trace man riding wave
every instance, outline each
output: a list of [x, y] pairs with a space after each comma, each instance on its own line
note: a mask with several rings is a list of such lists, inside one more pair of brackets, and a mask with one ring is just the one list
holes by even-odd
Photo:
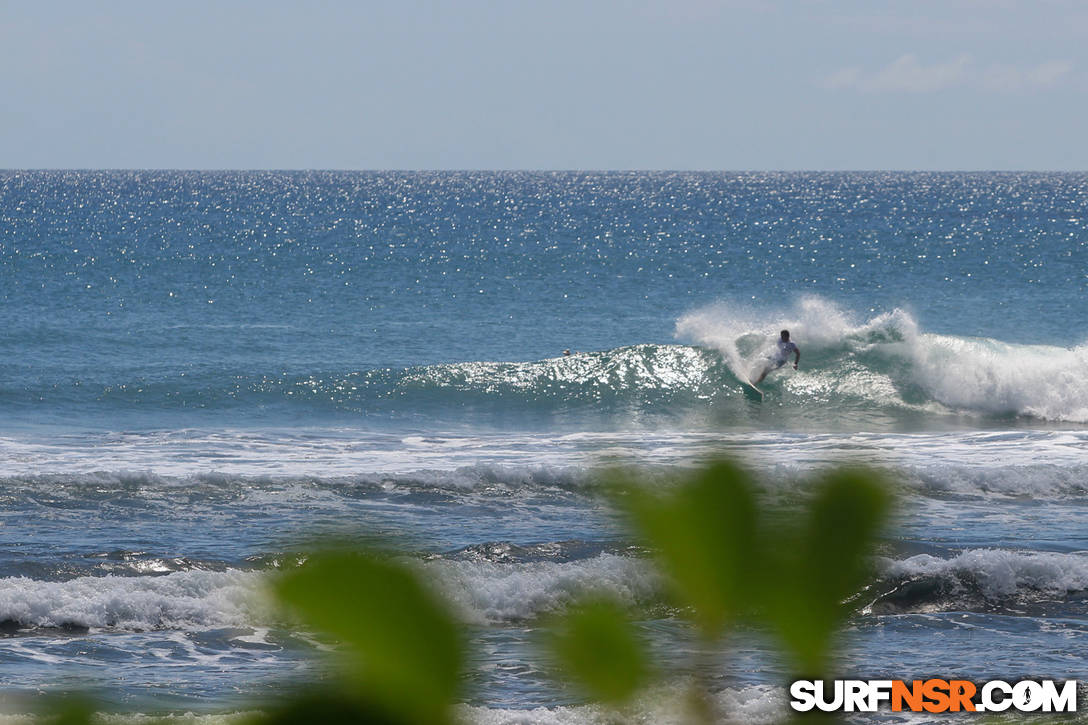
[[780, 338], [776, 343], [776, 349], [773, 354], [768, 356], [769, 365], [765, 366], [761, 374], [754, 384], [762, 382], [770, 371], [775, 370], [783, 366], [788, 360], [790, 353], [796, 356], [792, 367], [797, 370], [800, 357], [800, 351], [797, 345], [790, 341], [790, 334], [788, 330], [782, 330], [780, 334]]

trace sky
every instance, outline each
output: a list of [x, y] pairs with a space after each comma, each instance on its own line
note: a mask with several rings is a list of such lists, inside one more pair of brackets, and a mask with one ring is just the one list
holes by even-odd
[[923, 169], [936, 170], [1088, 170], [1088, 3], [1080, 0], [626, 0], [309, 0], [189, 0], [185, 2], [0, 0], [0, 168], [375, 169], [647, 169], [752, 170]]

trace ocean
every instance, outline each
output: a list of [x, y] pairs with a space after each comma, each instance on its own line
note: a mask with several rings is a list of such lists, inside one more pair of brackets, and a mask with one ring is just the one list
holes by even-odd
[[[784, 498], [802, 497], [815, 472], [847, 462], [893, 470], [898, 506], [867, 589], [843, 636], [836, 675], [862, 678], [1085, 679], [1088, 627], [1088, 175], [1048, 173], [295, 172], [7, 171], [0, 176], [0, 708], [9, 713], [33, 708], [51, 693], [91, 689], [107, 711], [193, 714], [197, 719], [250, 710], [289, 683], [323, 675], [323, 642], [283, 624], [264, 598], [265, 585], [283, 559], [316, 536], [376, 536], [418, 566], [455, 605], [474, 651], [460, 714], [471, 723], [584, 723], [606, 717], [549, 679], [532, 647], [540, 622], [586, 589], [607, 592], [632, 606], [665, 671], [682, 671], [693, 641], [687, 625], [661, 604], [661, 584], [601, 492], [596, 471], [615, 461], [638, 467], [651, 482], [721, 453], [737, 458]], [[704, 673], [722, 709], [739, 722], [774, 722], [786, 715], [788, 668], [763, 633], [743, 630], [730, 637]], [[784, 327], [801, 349], [800, 365], [771, 372], [759, 402], [741, 384]], [[649, 723], [670, 720], [650, 696], [630, 714]]]

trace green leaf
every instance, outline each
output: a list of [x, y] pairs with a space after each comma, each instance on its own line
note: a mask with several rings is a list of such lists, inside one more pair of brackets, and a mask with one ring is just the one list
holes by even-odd
[[773, 550], [775, 581], [771, 594], [770, 618], [803, 673], [818, 676], [825, 672], [832, 636], [851, 611], [846, 601], [864, 585], [877, 538], [888, 517], [891, 500], [886, 485], [876, 473], [847, 469], [826, 476], [803, 517], [785, 530]]
[[89, 694], [76, 692], [51, 695], [46, 701], [39, 721], [51, 725], [89, 725], [93, 722], [98, 703]]
[[754, 591], [761, 566], [762, 548], [759, 544], [757, 506], [754, 489], [749, 477], [743, 470], [731, 463], [718, 461], [697, 474], [693, 480], [664, 495], [655, 494], [637, 486], [628, 490], [621, 503], [631, 515], [635, 527], [645, 536], [647, 543], [656, 553], [678, 600], [691, 608], [696, 623], [707, 638], [717, 638], [730, 620], [749, 611], [758, 592]]
[[385, 709], [361, 698], [335, 690], [310, 689], [272, 707], [264, 706], [262, 711], [243, 720], [244, 725], [312, 725], [316, 723], [332, 725], [406, 725], [418, 721], [390, 715]]
[[437, 723], [449, 721], [448, 708], [458, 695], [464, 650], [455, 621], [438, 598], [419, 581], [415, 573], [405, 566], [378, 557], [347, 551], [328, 551], [314, 555], [304, 564], [283, 574], [276, 589], [279, 599], [293, 609], [309, 626], [337, 638], [343, 644], [348, 681], [362, 696], [410, 722]]
[[548, 639], [548, 644], [559, 666], [564, 679], [572, 682], [591, 698], [608, 704], [617, 705], [627, 701], [646, 683], [649, 675], [649, 666], [644, 648], [622, 608], [612, 601], [598, 600], [585, 603], [572, 610], [560, 620]]

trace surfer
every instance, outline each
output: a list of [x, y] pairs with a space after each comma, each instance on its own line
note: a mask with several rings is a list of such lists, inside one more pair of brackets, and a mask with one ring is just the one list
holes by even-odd
[[769, 372], [783, 366], [788, 360], [789, 354], [795, 354], [795, 360], [792, 368], [797, 369], [800, 357], [800, 351], [797, 345], [790, 341], [790, 334], [788, 330], [782, 330], [780, 334], [780, 338], [776, 343], [777, 347], [773, 354], [768, 357], [770, 364], [765, 367], [755, 384], [762, 382]]

